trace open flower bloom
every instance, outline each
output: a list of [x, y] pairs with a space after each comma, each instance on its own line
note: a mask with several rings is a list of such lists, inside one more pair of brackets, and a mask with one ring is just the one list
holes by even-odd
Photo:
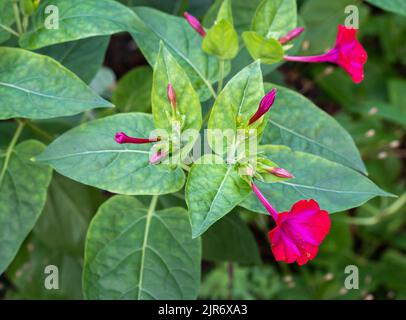
[[251, 187], [276, 223], [276, 227], [268, 233], [269, 240], [271, 244], [272, 251], [277, 261], [283, 261], [287, 263], [291, 263], [295, 262], [299, 265], [304, 265], [310, 260], [314, 259], [317, 254], [318, 249], [325, 237], [329, 232], [331, 224], [328, 212], [320, 209], [318, 204], [314, 199], [306, 200], [301, 200], [295, 203], [289, 212], [283, 212], [279, 214], [266, 199], [252, 181]]
[[117, 132], [115, 136], [115, 141], [120, 144], [124, 144], [128, 143], [133, 144], [142, 144], [155, 142], [160, 141], [160, 138], [159, 137], [153, 138], [139, 138], [127, 136], [124, 132]]
[[184, 16], [187, 21], [191, 27], [195, 30], [203, 37], [207, 34], [206, 33], [203, 27], [197, 18], [187, 12], [184, 12]]
[[259, 107], [255, 114], [251, 117], [249, 121], [249, 125], [250, 125], [259, 119], [270, 109], [273, 104], [275, 100], [277, 90], [274, 88], [264, 96], [260, 103]]
[[357, 30], [352, 28], [348, 28], [342, 25], [338, 25], [338, 34], [336, 39], [336, 43], [333, 49], [330, 50], [324, 54], [316, 56], [283, 56], [286, 61], [308, 62], [312, 63], [323, 62], [329, 62], [337, 64], [347, 72], [355, 83], [360, 83], [364, 77], [364, 65], [366, 62], [368, 57], [366, 52], [362, 45], [356, 38]]

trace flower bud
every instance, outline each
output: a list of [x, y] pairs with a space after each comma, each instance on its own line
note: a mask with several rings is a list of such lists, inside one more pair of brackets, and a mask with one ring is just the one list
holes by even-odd
[[282, 45], [287, 43], [293, 40], [299, 36], [304, 30], [303, 26], [298, 28], [296, 28], [290, 31], [284, 36], [280, 38], [279, 37], [279, 41]]
[[185, 12], [184, 15], [185, 18], [191, 27], [195, 30], [203, 37], [207, 34], [206, 33], [203, 27], [199, 21], [198, 20], [198, 19], [191, 15], [187, 12]]
[[167, 88], [167, 92], [168, 100], [171, 104], [175, 112], [176, 112], [176, 93], [172, 85], [169, 83]]

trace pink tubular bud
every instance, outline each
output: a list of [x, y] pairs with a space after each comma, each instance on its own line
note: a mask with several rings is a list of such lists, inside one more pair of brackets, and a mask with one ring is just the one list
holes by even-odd
[[251, 182], [251, 187], [253, 191], [269, 213], [271, 215], [275, 222], [277, 221], [278, 213], [277, 211], [270, 203], [261, 192], [258, 187], [253, 183], [255, 182]]
[[273, 104], [276, 96], [277, 90], [274, 88], [264, 96], [260, 103], [259, 107], [256, 113], [251, 117], [249, 121], [249, 125], [250, 125], [256, 121], [264, 115], [270, 108]]
[[126, 134], [122, 132], [118, 132], [115, 136], [115, 141], [120, 144], [130, 143], [133, 144], [142, 144], [155, 142], [160, 141], [160, 137], [148, 139], [146, 138], [140, 138], [130, 137], [126, 135]]
[[169, 82], [167, 89], [167, 93], [168, 99], [172, 106], [175, 111], [176, 111], [176, 93], [172, 85]]
[[203, 27], [199, 21], [198, 20], [198, 19], [191, 15], [187, 12], [184, 12], [184, 16], [187, 21], [191, 27], [195, 30], [203, 37], [207, 34], [206, 33]]
[[273, 167], [267, 170], [267, 171], [272, 174], [278, 177], [282, 178], [286, 178], [290, 179], [295, 177], [289, 172], [289, 171], [285, 170], [287, 169]]
[[303, 26], [298, 28], [296, 28], [290, 31], [284, 36], [280, 38], [279, 37], [279, 41], [282, 45], [287, 43], [298, 37], [304, 30]]
[[158, 163], [164, 158], [167, 156], [167, 153], [166, 153], [161, 150], [158, 151], [154, 153], [153, 153], [149, 160], [149, 163], [153, 165]]

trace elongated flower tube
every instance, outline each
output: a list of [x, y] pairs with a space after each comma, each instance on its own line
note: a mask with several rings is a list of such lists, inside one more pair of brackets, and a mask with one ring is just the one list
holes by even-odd
[[283, 261], [287, 263], [291, 263], [295, 262], [299, 265], [303, 265], [316, 257], [320, 245], [330, 230], [331, 222], [327, 211], [321, 210], [317, 202], [313, 199], [307, 200], [300, 200], [294, 204], [289, 212], [283, 212], [279, 214], [277, 212], [266, 199], [252, 181], [251, 187], [276, 223], [276, 227], [269, 232], [268, 235], [272, 251], [277, 261]]
[[293, 40], [299, 36], [304, 30], [304, 28], [303, 27], [299, 27], [290, 31], [285, 35], [284, 36], [279, 38], [279, 41], [282, 45], [287, 43]]
[[172, 106], [175, 112], [176, 112], [176, 93], [172, 85], [169, 83], [167, 87], [167, 92], [168, 100]]
[[115, 136], [115, 141], [120, 144], [124, 144], [128, 143], [133, 144], [142, 144], [155, 142], [160, 141], [160, 138], [159, 137], [155, 138], [147, 139], [149, 138], [139, 138], [127, 136], [124, 132], [117, 132]]
[[203, 27], [197, 18], [195, 18], [192, 14], [191, 16], [188, 12], [184, 12], [184, 16], [187, 21], [191, 27], [195, 30], [203, 37], [207, 34], [206, 33]]
[[249, 126], [250, 125], [259, 119], [270, 109], [274, 102], [276, 96], [277, 90], [274, 88], [264, 96], [260, 103], [259, 107], [254, 115], [250, 118], [249, 122]]
[[360, 83], [364, 77], [364, 65], [366, 62], [368, 57], [366, 51], [356, 38], [357, 30], [352, 28], [348, 28], [339, 24], [335, 47], [324, 54], [316, 56], [291, 56], [285, 55], [283, 59], [287, 61], [306, 62], [311, 63], [328, 62], [335, 63], [344, 69], [351, 77], [355, 83]]
[[291, 179], [289, 178], [294, 178], [294, 177], [290, 172], [283, 168], [272, 167], [266, 170], [268, 171], [268, 172], [278, 177], [282, 178], [286, 178]]

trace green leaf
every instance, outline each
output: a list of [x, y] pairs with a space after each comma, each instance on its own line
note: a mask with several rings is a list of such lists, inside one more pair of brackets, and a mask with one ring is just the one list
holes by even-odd
[[[312, 102], [303, 96], [293, 91], [283, 87], [276, 86], [278, 93], [274, 104], [269, 112], [269, 121], [263, 136], [262, 144], [277, 144], [286, 145], [294, 150], [308, 152], [342, 164], [353, 168], [366, 174], [367, 172], [359, 153], [349, 133], [333, 118], [313, 104]], [[265, 89], [270, 90], [275, 85], [267, 84]]]
[[238, 35], [233, 26], [229, 21], [223, 19], [218, 22], [209, 30], [204, 38], [202, 45], [203, 50], [208, 53], [216, 56], [224, 60], [231, 60], [237, 55], [238, 51]]
[[[272, 146], [268, 145], [260, 148], [264, 155], [284, 168], [293, 174], [295, 178], [275, 183], [267, 184], [260, 182], [256, 182], [259, 188], [276, 209], [280, 212], [289, 210], [294, 203], [302, 199], [307, 199], [311, 198], [317, 201], [322, 209], [326, 210], [330, 213], [342, 211], [359, 206], [375, 196], [392, 196], [379, 188], [365, 176], [353, 170], [342, 165], [311, 154], [297, 151], [293, 151], [287, 147], [281, 146]], [[243, 207], [256, 212], [268, 213], [253, 193], [252, 193], [242, 204]]]
[[55, 140], [36, 160], [47, 163], [60, 173], [79, 182], [115, 193], [126, 194], [163, 194], [177, 191], [184, 185], [185, 177], [182, 169], [166, 164], [150, 165], [149, 159], [151, 144], [117, 144], [114, 137], [117, 132], [122, 131], [131, 136], [148, 138], [150, 133], [155, 129], [153, 123], [151, 115], [140, 113], [126, 113], [112, 116], [86, 123], [67, 132]]
[[82, 258], [83, 253], [84, 242], [87, 229], [93, 215], [102, 201], [99, 191], [88, 187], [73, 181], [55, 173], [48, 191], [47, 201], [41, 215], [33, 230], [35, 237], [50, 249], [65, 252], [63, 253]]
[[239, 204], [250, 191], [248, 184], [238, 176], [238, 168], [235, 166], [228, 166], [218, 158], [216, 162], [211, 161], [215, 158], [209, 156], [204, 156], [196, 163], [191, 168], [186, 185], [186, 200], [188, 207], [192, 225], [192, 234], [194, 238], [204, 233], [209, 227]]
[[29, 159], [40, 153], [45, 148], [42, 144], [33, 140], [29, 140], [20, 144], [15, 148], [11, 150], [10, 160], [7, 163], [7, 155], [0, 155], [0, 166], [1, 170], [0, 179], [0, 274], [5, 270], [16, 254], [20, 246], [35, 224], [45, 204], [47, 189], [51, 179], [51, 168], [33, 163]]
[[[82, 260], [67, 254], [60, 250], [48, 248], [35, 237], [30, 237], [29, 241], [21, 249], [10, 267], [7, 271], [7, 278], [12, 282], [13, 288], [19, 296], [19, 299], [38, 300], [76, 300], [83, 299], [81, 287], [82, 264]], [[59, 281], [59, 286], [58, 290], [49, 290], [44, 285], [44, 279], [48, 276], [44, 272], [49, 265], [53, 265], [58, 267]]]
[[215, 23], [217, 23], [221, 21], [221, 20], [225, 20], [229, 22], [232, 26], [233, 24], [233, 20], [232, 11], [231, 0], [222, 0], [222, 4], [220, 6]]
[[[41, 2], [41, 5], [32, 17], [31, 23], [32, 27], [20, 37], [20, 46], [31, 50], [55, 44], [86, 38], [102, 35], [110, 35], [116, 33], [130, 30], [140, 24], [135, 14], [128, 8], [113, 0], [72, 0], [68, 1], [64, 0], [46, 0]], [[52, 11], [48, 13], [46, 9], [50, 4], [55, 7], [50, 7]], [[58, 11], [54, 10], [56, 6]], [[54, 24], [58, 21], [58, 25]]]
[[259, 5], [252, 20], [251, 30], [266, 38], [279, 38], [296, 27], [297, 23], [297, 15], [296, 0], [263, 0]]
[[187, 75], [171, 54], [162, 44], [154, 69], [153, 80], [153, 84], [151, 96], [152, 110], [154, 122], [157, 128], [164, 129], [168, 132], [172, 132], [172, 119], [167, 116], [173, 114], [173, 108], [168, 100], [167, 89], [169, 83], [172, 85], [176, 93], [176, 107], [179, 113], [182, 117], [182, 130], [191, 129], [200, 130], [202, 122], [201, 108], [199, 98], [190, 81]]
[[156, 197], [151, 201], [151, 205], [147, 208], [134, 198], [126, 196], [115, 196], [102, 205], [92, 222], [87, 235], [83, 278], [84, 294], [87, 299], [135, 299], [139, 300], [152, 299], [193, 299], [197, 297], [200, 280], [200, 270], [201, 248], [200, 239], [192, 239], [189, 220], [185, 208], [171, 208], [159, 211], [155, 211]]
[[102, 66], [105, 54], [110, 38], [107, 36], [100, 36], [55, 45], [43, 48], [37, 51], [38, 53], [52, 57], [81, 78], [85, 83], [89, 83], [93, 79], [100, 68]]
[[13, 12], [13, 8], [11, 0], [3, 0], [1, 1], [0, 2], [0, 43], [7, 41], [10, 37], [11, 33], [5, 29], [11, 28], [12, 25], [15, 19], [14, 16]]
[[388, 11], [405, 16], [406, 16], [406, 5], [405, 1], [401, 0], [390, 0], [392, 1], [384, 0], [366, 0], [367, 2], [384, 10]]
[[[239, 117], [241, 124], [248, 123], [250, 117], [254, 115], [258, 108], [260, 102], [264, 95], [262, 79], [262, 75], [259, 62], [255, 61], [243, 69], [228, 82], [219, 95], [214, 104], [208, 123], [208, 141], [213, 150], [217, 152], [222, 152], [216, 147], [221, 139], [223, 142], [224, 151], [228, 148], [226, 137], [220, 135], [212, 129], [219, 129], [223, 132], [228, 129], [236, 132], [238, 128], [237, 121]], [[262, 122], [265, 126], [266, 121]]]
[[230, 212], [217, 222], [208, 230], [204, 234], [202, 238], [203, 250], [203, 259], [219, 262], [225, 261], [236, 262], [244, 264], [255, 264], [260, 263], [261, 260], [257, 243], [252, 233], [247, 225], [239, 216], [238, 212]]
[[[135, 12], [143, 22], [143, 28], [134, 27], [134, 31], [131, 33], [150, 65], [154, 66], [159, 52], [159, 44], [161, 40], [187, 74], [194, 88], [198, 93], [201, 101], [205, 101], [216, 94], [211, 84], [219, 79], [219, 65], [216, 58], [208, 55], [201, 50], [202, 39], [200, 35], [193, 30], [183, 18], [172, 16], [155, 10], [150, 8], [134, 8]], [[228, 62], [225, 67], [225, 73], [229, 73], [230, 65]]]
[[[248, 1], [244, 0], [230, 0], [231, 4], [234, 26], [238, 34], [240, 34], [244, 31], [250, 28], [252, 18], [258, 5], [261, 0], [252, 0]], [[210, 8], [206, 14], [203, 20], [203, 25], [207, 27], [213, 25], [216, 20], [221, 6], [224, 0], [216, 0]]]
[[153, 74], [151, 68], [147, 66], [140, 66], [130, 71], [120, 79], [114, 92], [112, 97], [112, 101], [121, 112], [132, 112], [136, 111], [143, 112], [148, 112], [151, 108], [151, 101], [152, 79]]
[[113, 107], [110, 103], [102, 99], [83, 83], [78, 77], [54, 60], [48, 57], [17, 48], [6, 48], [0, 48], [1, 61], [0, 62], [0, 94], [2, 104], [0, 114], [0, 119], [5, 119], [19, 117], [41, 119], [72, 115], [94, 108], [103, 107]]
[[281, 61], [284, 55], [284, 50], [282, 46], [278, 40], [271, 38], [267, 39], [255, 32], [244, 32], [242, 36], [246, 47], [251, 56], [255, 60], [260, 59], [261, 63], [268, 64], [274, 64]]

